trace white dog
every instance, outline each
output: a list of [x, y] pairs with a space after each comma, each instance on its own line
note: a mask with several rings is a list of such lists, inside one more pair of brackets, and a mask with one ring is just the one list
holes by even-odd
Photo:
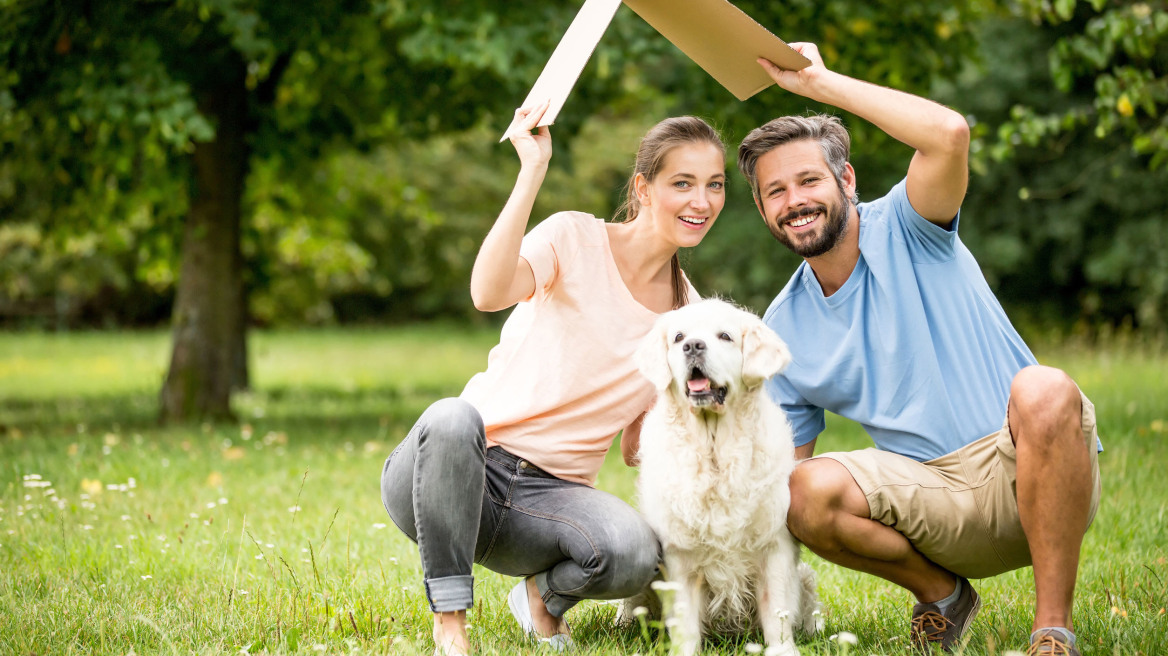
[[666, 576], [678, 596], [666, 605], [673, 652], [688, 656], [697, 653], [704, 630], [736, 634], [761, 626], [769, 654], [798, 654], [792, 631], [797, 627], [810, 635], [817, 627], [814, 573], [799, 561], [800, 544], [787, 531], [788, 480], [795, 463], [791, 430], [781, 410], [766, 395], [762, 383], [790, 363], [787, 346], [755, 315], [719, 300], [705, 300], [662, 315], [637, 352], [638, 367], [658, 389], [656, 404], [644, 420], [640, 439], [638, 492], [641, 509], [663, 544]]

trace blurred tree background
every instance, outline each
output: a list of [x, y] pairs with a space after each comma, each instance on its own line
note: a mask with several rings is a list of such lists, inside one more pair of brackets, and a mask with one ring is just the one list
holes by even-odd
[[[271, 0], [127, 0], [123, 2], [0, 0], [0, 327], [58, 329], [173, 325], [175, 351], [164, 393], [164, 415], [178, 417], [224, 414], [229, 390], [247, 386], [246, 326], [407, 322], [419, 320], [499, 321], [474, 311], [466, 289], [476, 249], [506, 198], [519, 165], [509, 144], [495, 142], [580, 6], [580, 1], [352, 0], [305, 7]], [[1023, 329], [1088, 333], [1120, 327], [1149, 331], [1168, 329], [1168, 2], [1114, 0], [739, 1], [734, 3], [787, 41], [816, 41], [829, 67], [863, 79], [932, 97], [965, 113], [974, 129], [972, 180], [961, 232], [1007, 309]], [[664, 116], [695, 113], [722, 129], [731, 169], [736, 145], [750, 129], [778, 114], [825, 110], [773, 87], [741, 104], [632, 12], [621, 7], [552, 131], [557, 149], [532, 222], [562, 208], [612, 215], [641, 133]], [[766, 235], [745, 186], [734, 172], [727, 207], [710, 237], [682, 260], [698, 289], [763, 310], [798, 262]], [[862, 121], [848, 115], [862, 199], [878, 197], [904, 174], [911, 152]], [[222, 359], [190, 363], [202, 343]]]

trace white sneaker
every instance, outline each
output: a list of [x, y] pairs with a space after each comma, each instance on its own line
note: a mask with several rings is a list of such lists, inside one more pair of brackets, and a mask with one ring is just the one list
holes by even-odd
[[563, 633], [556, 634], [548, 638], [540, 637], [536, 632], [530, 611], [529, 598], [525, 579], [521, 579], [508, 595], [508, 601], [509, 609], [524, 633], [537, 638], [538, 642], [546, 645], [556, 651], [564, 651], [574, 645], [570, 635]]

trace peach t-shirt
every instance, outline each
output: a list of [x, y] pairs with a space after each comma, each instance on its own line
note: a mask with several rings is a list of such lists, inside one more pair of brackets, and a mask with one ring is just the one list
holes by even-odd
[[[613, 258], [604, 221], [582, 212], [560, 212], [539, 223], [523, 240], [520, 254], [531, 266], [537, 286], [533, 296], [517, 305], [501, 330], [500, 343], [489, 352], [487, 369], [471, 378], [460, 396], [479, 411], [485, 423], [488, 447], [497, 445], [560, 478], [592, 486], [615, 435], [648, 408], [655, 394], [651, 385], [638, 371], [632, 357], [642, 337], [649, 331], [658, 315], [637, 302], [624, 284]], [[699, 296], [688, 282], [691, 300]]]

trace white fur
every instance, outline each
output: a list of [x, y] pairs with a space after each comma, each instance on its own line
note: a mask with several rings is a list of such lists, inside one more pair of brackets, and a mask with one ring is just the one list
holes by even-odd
[[[640, 438], [638, 491], [641, 509], [663, 543], [666, 575], [676, 592], [672, 603], [666, 603], [673, 653], [696, 654], [704, 630], [738, 633], [761, 626], [770, 653], [798, 654], [792, 631], [797, 627], [810, 634], [816, 630], [814, 574], [799, 558], [800, 546], [785, 528], [789, 500], [788, 480], [795, 463], [790, 426], [779, 408], [767, 396], [762, 383], [790, 363], [787, 346], [753, 314], [718, 300], [706, 300], [662, 315], [637, 352], [638, 366], [659, 390], [656, 404], [644, 421]], [[696, 364], [715, 391], [702, 398], [691, 398], [688, 381]]]

